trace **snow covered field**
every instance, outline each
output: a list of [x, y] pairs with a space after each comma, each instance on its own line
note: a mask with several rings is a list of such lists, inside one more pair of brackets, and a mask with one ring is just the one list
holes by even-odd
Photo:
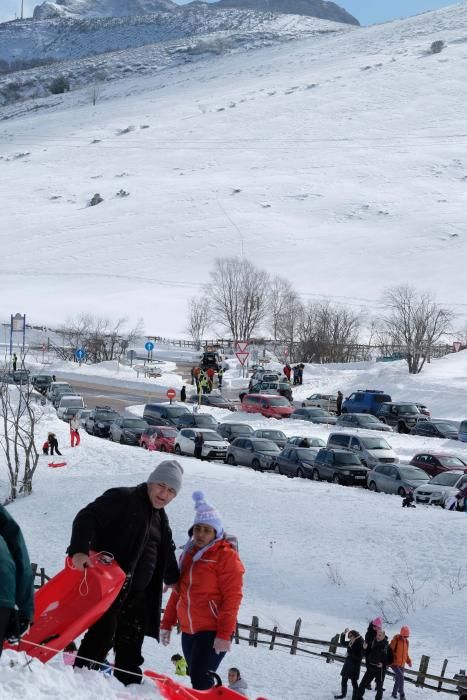
[[[303, 619], [302, 634], [326, 640], [347, 626], [364, 631], [368, 620], [380, 612], [380, 600], [393, 624], [386, 625], [389, 636], [398, 631], [402, 621], [412, 628], [411, 648], [415, 666], [423, 653], [431, 656], [431, 671], [439, 673], [444, 657], [449, 660], [448, 673], [457, 672], [467, 661], [463, 611], [467, 603], [465, 551], [466, 515], [432, 508], [401, 509], [401, 498], [359, 489], [253, 472], [249, 469], [181, 458], [185, 471], [184, 489], [168, 509], [177, 545], [182, 545], [193, 514], [191, 491], [201, 488], [223, 512], [227, 531], [237, 534], [247, 571], [244, 599], [239, 618], [241, 622], [250, 622], [252, 614], [258, 615], [262, 626], [291, 633], [297, 616]], [[144, 480], [163, 455], [114, 444], [83, 434], [80, 449], [68, 448], [68, 428], [51, 413], [43, 422], [43, 432], [51, 428], [58, 434], [68, 466], [60, 470], [47, 469], [46, 458], [40, 463], [32, 496], [9, 506], [24, 530], [32, 558], [50, 573], [59, 570], [69, 538], [71, 522], [77, 510], [110, 486], [135, 484]], [[251, 699], [261, 694], [272, 700], [327, 700], [339, 687], [339, 666], [303, 656], [292, 657], [283, 650], [250, 649], [245, 643], [236, 646], [221, 668], [224, 679], [229, 665], [239, 666], [251, 687]], [[0, 679], [10, 698], [33, 698], [32, 681], [48, 697], [71, 695], [78, 700], [90, 700], [97, 697], [128, 700], [156, 695], [151, 685], [124, 691], [116, 682], [82, 673], [75, 676], [57, 659], [50, 670], [34, 665], [30, 669], [8, 668], [9, 654], [0, 662]], [[444, 416], [455, 416], [458, 396], [465, 391], [466, 361], [461, 354], [433, 362], [430, 371], [416, 379], [429, 395], [438, 381], [445, 405]], [[421, 450], [441, 448], [467, 456], [467, 444], [393, 434], [386, 437], [404, 460]], [[146, 667], [171, 673], [170, 655], [180, 650], [176, 640], [166, 650], [149, 641], [145, 646]], [[403, 397], [413, 379], [397, 371], [397, 366], [378, 365], [379, 380], [389, 392], [398, 385]], [[391, 602], [391, 585], [408, 590], [410, 577], [417, 591], [411, 598], [410, 611], [400, 618]], [[289, 434], [327, 436], [329, 428], [287, 420], [273, 424]], [[219, 420], [243, 420], [257, 427], [271, 426], [271, 421], [252, 415], [211, 410]], [[342, 385], [345, 370], [323, 366], [321, 374], [334, 388]], [[410, 688], [410, 698], [432, 698], [436, 693]], [[367, 370], [354, 367], [351, 374], [358, 383]], [[334, 584], [332, 571], [338, 573], [343, 582]], [[316, 391], [325, 390], [316, 380]]]
[[[236, 54], [212, 56], [143, 78], [133, 77], [104, 86], [98, 103], [92, 107], [88, 89], [19, 105], [4, 111], [0, 129], [0, 204], [3, 215], [0, 242], [3, 262], [0, 291], [5, 308], [26, 308], [31, 319], [59, 321], [69, 316], [70, 308], [143, 319], [147, 330], [153, 334], [184, 334], [186, 301], [201, 290], [215, 256], [244, 254], [273, 273], [288, 274], [305, 299], [331, 298], [377, 313], [381, 291], [389, 285], [408, 281], [421, 288], [428, 287], [462, 316], [466, 308], [463, 298], [466, 246], [464, 233], [466, 84], [465, 79], [467, 5], [463, 4], [410, 19]], [[448, 45], [441, 55], [426, 55], [432, 41], [442, 39]], [[85, 206], [96, 191], [105, 201], [94, 208]], [[127, 197], [116, 196], [121, 189], [129, 193]]]

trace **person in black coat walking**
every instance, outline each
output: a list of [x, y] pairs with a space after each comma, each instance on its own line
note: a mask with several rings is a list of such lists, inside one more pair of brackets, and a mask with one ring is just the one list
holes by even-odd
[[340, 390], [337, 392], [336, 403], [336, 413], [339, 417], [342, 413], [343, 393]]
[[202, 459], [202, 450], [204, 442], [204, 438], [202, 433], [198, 432], [195, 437], [194, 442], [194, 457], [198, 459]]
[[115, 652], [115, 677], [124, 684], [141, 683], [142, 677], [141, 665], [144, 660], [141, 654], [144, 636], [159, 638], [159, 632], [163, 584], [172, 585], [177, 583], [179, 575], [170, 526], [164, 509], [176, 496], [181, 488], [183, 469], [176, 460], [165, 460], [158, 465], [146, 482], [134, 487], [112, 488], [78, 512], [73, 523], [71, 541], [67, 551], [72, 558], [73, 566], [80, 570], [92, 565], [90, 551], [111, 553], [128, 577], [117, 599], [98, 621], [90, 627], [81, 643], [74, 667], [100, 668], [112, 646]]
[[383, 694], [383, 683], [387, 666], [392, 662], [392, 653], [389, 646], [389, 642], [384, 630], [378, 628], [374, 641], [369, 645], [365, 641], [363, 647], [367, 654], [367, 668], [358, 688], [356, 699], [359, 700], [364, 697], [365, 691], [373, 679], [376, 683], [376, 691], [375, 700], [382, 700]]
[[[347, 647], [347, 655], [341, 673], [342, 680], [341, 683], [341, 694], [333, 696], [336, 700], [346, 698], [348, 682], [350, 680], [353, 689], [352, 700], [356, 700], [358, 692], [358, 683], [363, 655], [363, 639], [358, 632], [347, 628], [340, 636], [340, 644]], [[348, 641], [345, 640], [346, 633], [348, 637]]]
[[186, 402], [186, 389], [185, 385], [183, 385], [180, 391], [180, 401], [182, 402]]
[[55, 433], [50, 432], [49, 431], [47, 440], [49, 447], [50, 455], [54, 455], [54, 450], [57, 455], [62, 456], [62, 454], [59, 450], [58, 441], [56, 436]]

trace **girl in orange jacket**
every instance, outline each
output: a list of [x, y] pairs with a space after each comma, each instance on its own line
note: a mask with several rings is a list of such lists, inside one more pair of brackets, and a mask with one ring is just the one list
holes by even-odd
[[162, 620], [160, 638], [162, 645], [169, 645], [172, 627], [178, 623], [182, 631], [182, 646], [193, 688], [199, 690], [209, 689], [214, 682], [207, 672], [217, 670], [224, 656], [230, 649], [242, 596], [242, 588], [244, 568], [237, 552], [225, 537], [220, 513], [206, 501], [203, 492], [193, 492], [195, 504], [195, 521], [188, 534], [190, 538], [184, 548], [180, 561], [180, 579], [176, 589], [171, 594]]
[[392, 698], [396, 698], [399, 692], [401, 700], [405, 700], [404, 683], [404, 668], [406, 664], [412, 667], [412, 662], [409, 655], [409, 641], [410, 631], [407, 626], [403, 626], [398, 634], [394, 636], [390, 643], [393, 656], [393, 661], [391, 665], [394, 673], [395, 682], [392, 694]]

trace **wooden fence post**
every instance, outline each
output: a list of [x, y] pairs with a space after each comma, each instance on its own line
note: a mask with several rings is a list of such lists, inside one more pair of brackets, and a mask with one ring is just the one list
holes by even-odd
[[273, 650], [276, 637], [278, 629], [277, 626], [274, 626], [271, 636], [271, 641], [269, 646], [269, 650]]
[[444, 660], [440, 676], [440, 679], [438, 685], [438, 691], [439, 693], [442, 689], [442, 679], [444, 678], [446, 670], [448, 664], [448, 660], [446, 659], [444, 659]]
[[253, 616], [250, 630], [249, 639], [249, 645], [257, 647], [258, 634], [257, 630], [259, 626], [259, 620], [257, 616]]
[[290, 654], [291, 653], [292, 655], [296, 655], [299, 639], [301, 625], [302, 621], [300, 617], [296, 621], [293, 636], [294, 637], [292, 641]]
[[237, 644], [241, 643], [240, 642], [239, 636], [239, 632], [238, 621], [236, 624], [234, 637], [236, 645]]
[[426, 674], [428, 670], [428, 668], [430, 657], [425, 655], [422, 655], [419, 669], [416, 682], [416, 686], [419, 687], [419, 686], [423, 687], [425, 683]]
[[[340, 634], [336, 634], [333, 638], [332, 636], [331, 642], [329, 648], [329, 654], [335, 654], [337, 651], [337, 646], [339, 643], [340, 638]], [[326, 660], [327, 664], [333, 661], [329, 656]]]

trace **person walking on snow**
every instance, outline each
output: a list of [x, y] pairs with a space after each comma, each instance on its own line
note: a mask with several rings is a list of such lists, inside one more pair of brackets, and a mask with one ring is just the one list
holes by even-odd
[[[341, 673], [342, 680], [341, 683], [341, 694], [333, 696], [336, 700], [346, 698], [349, 679], [353, 687], [352, 700], [356, 700], [358, 691], [358, 682], [360, 674], [361, 665], [363, 654], [363, 639], [357, 631], [346, 628], [340, 637], [340, 644], [347, 646], [347, 655]], [[346, 642], [346, 634], [348, 638]]]
[[16, 371], [17, 369], [17, 357], [16, 353], [14, 353], [12, 359], [12, 363], [13, 371]]
[[125, 583], [113, 604], [89, 629], [81, 642], [74, 667], [100, 668], [113, 646], [115, 654], [115, 677], [125, 685], [141, 683], [143, 658], [141, 652], [145, 635], [159, 639], [159, 631], [163, 583], [170, 586], [177, 583], [179, 575], [170, 525], [164, 508], [178, 495], [182, 485], [183, 469], [176, 460], [164, 460], [149, 475], [147, 482], [133, 487], [112, 488], [79, 511], [73, 523], [71, 541], [67, 551], [71, 557], [74, 568], [81, 570], [91, 565], [90, 550], [110, 552], [127, 576]]
[[18, 640], [27, 630], [33, 618], [34, 604], [34, 579], [26, 546], [20, 527], [4, 507], [0, 505], [0, 657], [5, 639]]
[[409, 653], [409, 641], [410, 631], [407, 626], [402, 626], [399, 634], [394, 636], [390, 643], [393, 656], [392, 669], [394, 673], [394, 685], [392, 693], [392, 698], [397, 698], [398, 692], [401, 700], [405, 700], [404, 683], [404, 668], [406, 664], [411, 668], [412, 662]]
[[194, 457], [197, 459], [202, 459], [202, 450], [204, 442], [204, 438], [203, 433], [199, 432], [195, 434], [194, 445]]
[[377, 629], [375, 638], [369, 646], [365, 641], [363, 647], [367, 654], [367, 669], [359, 685], [356, 697], [359, 700], [364, 697], [365, 691], [373, 679], [376, 683], [376, 691], [375, 700], [382, 700], [383, 696], [383, 683], [387, 666], [392, 662], [392, 654], [387, 637], [383, 629]]
[[180, 583], [172, 592], [166, 607], [161, 625], [161, 641], [165, 646], [170, 643], [171, 630], [178, 622], [182, 631], [182, 646], [193, 688], [199, 690], [206, 690], [212, 687], [214, 682], [208, 671], [215, 672], [226, 654], [230, 649], [242, 596], [244, 567], [235, 549], [225, 537], [220, 513], [206, 501], [203, 492], [197, 491], [192, 494], [195, 505], [194, 525], [188, 531], [189, 537], [180, 559]]
[[283, 368], [283, 372], [287, 380], [290, 381], [291, 372], [291, 368], [289, 364], [287, 362], [286, 364]]
[[186, 402], [186, 389], [185, 385], [183, 385], [180, 391], [180, 401], [184, 403]]
[[[376, 637], [377, 630], [382, 628], [383, 623], [381, 617], [376, 617], [370, 622], [365, 635], [364, 641], [366, 645], [364, 648], [365, 650], [364, 656], [365, 655], [366, 664], [368, 667], [368, 660], [369, 650], [373, 641]], [[371, 690], [371, 682], [369, 682], [366, 689]]]
[[78, 418], [75, 413], [70, 422], [70, 431], [71, 447], [79, 446], [80, 442], [80, 435], [79, 433], [80, 423]]
[[50, 455], [53, 455], [55, 449], [56, 454], [60, 456], [62, 454], [59, 450], [57, 437], [56, 437], [55, 433], [49, 432], [48, 435], [47, 440], [49, 445]]
[[221, 389], [222, 389], [222, 384], [223, 380], [224, 370], [221, 366], [218, 371], [218, 388]]
[[336, 405], [336, 413], [339, 417], [342, 413], [343, 393], [340, 390], [337, 392]]

